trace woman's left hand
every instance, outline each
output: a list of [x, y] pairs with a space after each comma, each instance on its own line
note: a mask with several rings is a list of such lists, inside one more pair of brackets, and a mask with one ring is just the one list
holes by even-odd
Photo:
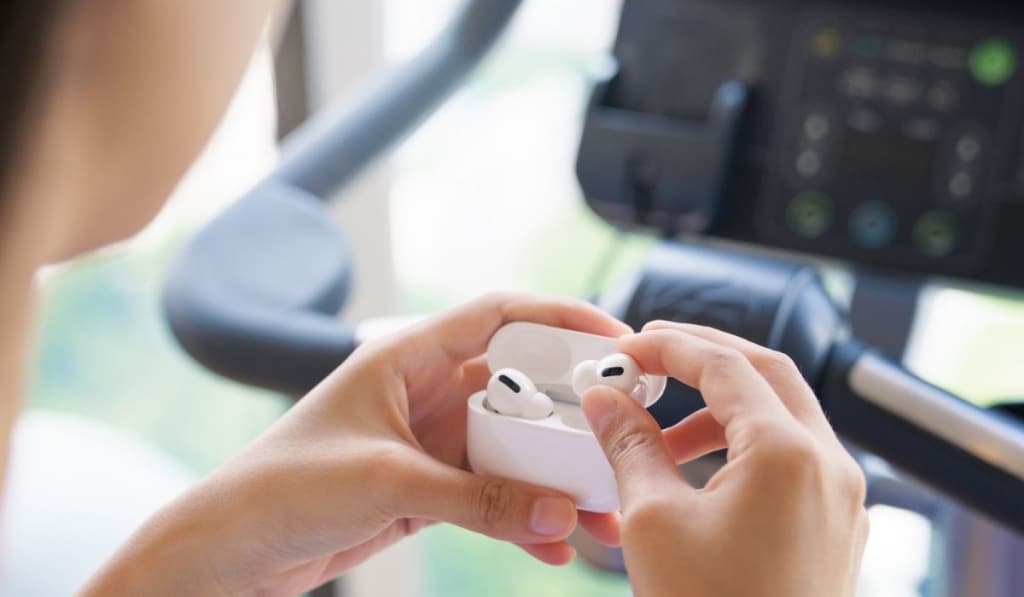
[[487, 296], [397, 334], [365, 345], [256, 441], [148, 522], [94, 580], [85, 594], [126, 594], [142, 586], [146, 594], [297, 594], [331, 580], [384, 547], [434, 522], [447, 522], [518, 545], [543, 562], [558, 565], [570, 562], [575, 553], [564, 540], [579, 523], [599, 541], [612, 545], [619, 542], [618, 516], [577, 512], [571, 500], [557, 491], [468, 472], [465, 448], [467, 396], [485, 386], [490, 375], [483, 354], [491, 335], [506, 322], [528, 321], [614, 337], [630, 332], [628, 327], [581, 301], [501, 294]]

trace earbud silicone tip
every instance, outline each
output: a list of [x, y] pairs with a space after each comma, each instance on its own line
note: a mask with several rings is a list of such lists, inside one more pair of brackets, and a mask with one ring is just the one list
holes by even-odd
[[581, 398], [586, 391], [592, 387], [599, 384], [600, 380], [597, 374], [597, 368], [598, 362], [594, 360], [581, 361], [573, 370], [572, 379], [572, 387], [575, 394]]
[[522, 405], [521, 416], [526, 419], [537, 420], [549, 417], [554, 411], [553, 401], [545, 393], [537, 392], [532, 396], [527, 398]]

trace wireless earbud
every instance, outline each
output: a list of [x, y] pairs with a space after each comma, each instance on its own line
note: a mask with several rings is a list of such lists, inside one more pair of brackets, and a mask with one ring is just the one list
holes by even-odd
[[531, 380], [521, 372], [515, 369], [505, 368], [494, 373], [487, 386], [486, 393], [486, 403], [493, 410], [500, 414], [531, 419], [543, 419], [551, 415], [554, 410], [551, 398], [539, 391]]
[[608, 356], [598, 361], [590, 360], [580, 362], [573, 371], [572, 384], [574, 392], [580, 397], [589, 389], [597, 385], [609, 386], [631, 396], [640, 385], [646, 385], [646, 377], [642, 372], [638, 364], [628, 355], [617, 353]]

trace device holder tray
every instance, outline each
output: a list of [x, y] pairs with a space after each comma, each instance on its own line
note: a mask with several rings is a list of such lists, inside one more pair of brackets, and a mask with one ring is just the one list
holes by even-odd
[[705, 118], [678, 118], [636, 111], [617, 106], [614, 100], [618, 70], [614, 68], [613, 73], [597, 84], [587, 108], [577, 164], [577, 175], [588, 204], [600, 215], [613, 222], [655, 228], [666, 234], [705, 232], [713, 223], [723, 196], [727, 176], [732, 160], [742, 117], [749, 100], [748, 86], [743, 82], [732, 80], [724, 82], [715, 93]]

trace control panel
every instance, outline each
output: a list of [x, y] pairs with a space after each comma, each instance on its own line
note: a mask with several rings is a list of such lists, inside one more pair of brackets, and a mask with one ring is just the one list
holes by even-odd
[[814, 251], [859, 255], [882, 253], [908, 261], [951, 260], [968, 264], [984, 255], [995, 210], [998, 157], [1012, 149], [1014, 136], [1011, 125], [1024, 106], [1021, 101], [1017, 38], [1013, 32], [967, 25], [960, 21], [904, 15], [868, 16], [833, 9], [804, 16], [789, 60], [780, 104], [792, 107], [778, 115], [776, 163], [770, 165], [760, 204], [764, 237], [797, 244]]
[[[706, 0], [625, 0], [613, 53], [620, 69], [595, 91], [585, 122], [577, 170], [588, 204], [599, 214], [620, 225], [653, 229], [663, 235], [710, 235], [844, 259], [857, 264], [1024, 286], [1024, 6], [986, 1], [930, 3], [906, 0], [849, 2]], [[723, 89], [741, 87], [740, 101], [724, 102]]]

